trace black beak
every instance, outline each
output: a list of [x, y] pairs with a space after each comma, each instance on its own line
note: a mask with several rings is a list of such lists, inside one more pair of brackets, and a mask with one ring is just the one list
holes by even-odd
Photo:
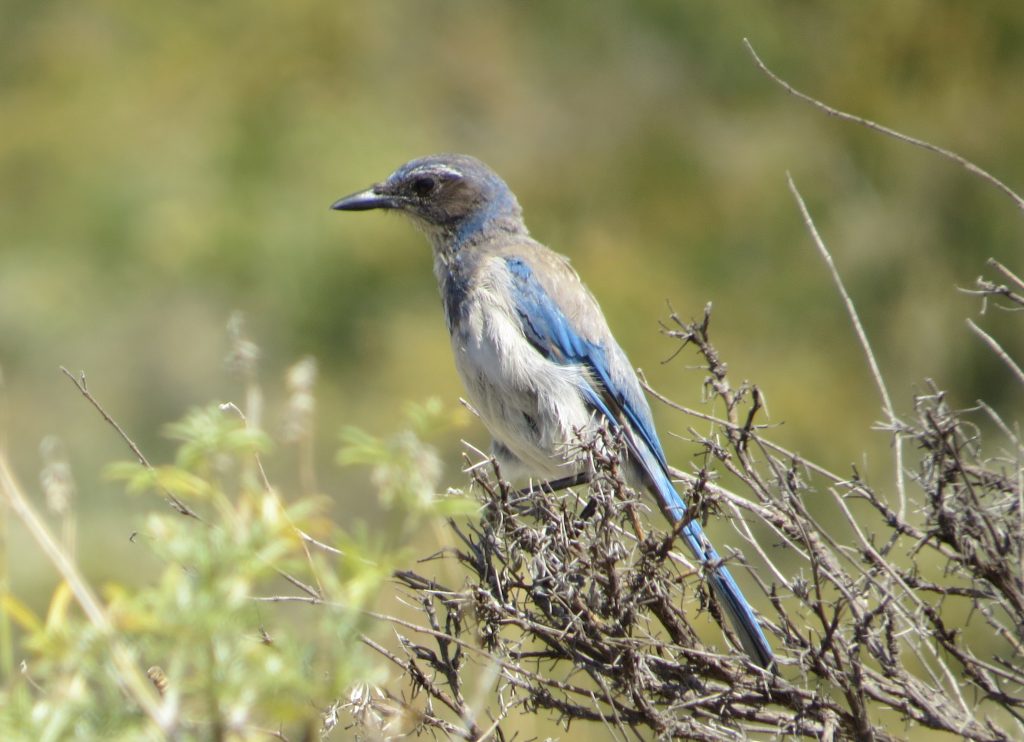
[[376, 209], [395, 209], [401, 206], [395, 197], [377, 192], [377, 185], [368, 189], [344, 197], [332, 204], [331, 209], [345, 211], [356, 211]]

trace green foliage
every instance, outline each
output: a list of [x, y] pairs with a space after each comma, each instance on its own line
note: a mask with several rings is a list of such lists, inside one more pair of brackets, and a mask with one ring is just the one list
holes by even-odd
[[344, 428], [341, 434], [343, 446], [336, 460], [343, 465], [361, 464], [373, 466], [373, 481], [380, 491], [382, 505], [400, 508], [411, 514], [449, 515], [464, 512], [472, 512], [469, 501], [451, 498], [439, 500], [435, 495], [441, 475], [441, 462], [432, 448], [423, 446], [420, 437], [449, 426], [451, 421], [443, 418], [440, 400], [432, 398], [422, 405], [410, 403], [405, 407], [410, 429], [386, 439], [377, 438], [353, 426]]
[[[438, 403], [409, 408], [409, 429], [382, 440], [348, 427], [339, 461], [372, 465], [380, 504], [396, 515], [397, 530], [372, 537], [358, 524], [337, 525], [325, 520], [326, 497], [307, 496], [288, 503], [259, 477], [259, 456], [271, 447], [266, 433], [247, 427], [235, 409], [213, 406], [193, 411], [165, 429], [179, 444], [175, 465], [152, 468], [132, 461], [113, 464], [106, 470], [132, 493], [173, 494], [189, 504], [197, 518], [165, 510], [150, 512], [133, 540], [165, 566], [150, 584], [136, 588], [114, 583], [103, 586], [104, 606], [114, 630], [110, 635], [75, 609], [68, 583], [62, 582], [52, 596], [48, 615], [42, 619], [13, 594], [4, 598], [3, 613], [21, 629], [28, 654], [20, 676], [8, 676], [0, 693], [0, 727], [4, 739], [158, 739], [158, 727], [183, 739], [250, 738], [275, 730], [293, 730], [301, 737], [331, 730], [336, 708], [354, 683], [381, 679], [377, 661], [362, 651], [361, 636], [373, 628], [364, 610], [375, 601], [408, 544], [409, 535], [445, 515], [467, 509], [462, 499], [435, 496], [440, 469], [436, 453], [422, 438], [443, 421]], [[132, 663], [163, 685], [158, 725], [125, 693], [124, 678], [110, 658], [115, 644], [127, 647]]]
[[205, 409], [192, 411], [182, 421], [168, 425], [165, 429], [167, 436], [181, 442], [178, 452], [177, 463], [178, 468], [193, 470], [204, 473], [230, 467], [230, 458], [261, 453], [269, 450], [269, 440], [263, 432], [248, 428], [238, 416], [224, 414], [220, 406], [212, 406]]

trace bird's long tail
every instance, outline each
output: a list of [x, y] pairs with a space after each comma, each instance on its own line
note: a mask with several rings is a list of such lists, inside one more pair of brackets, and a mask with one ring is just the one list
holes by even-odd
[[[681, 533], [694, 555], [708, 570], [708, 579], [717, 598], [749, 657], [762, 668], [771, 669], [774, 664], [773, 652], [749, 604], [727, 568], [721, 563], [721, 559], [697, 521], [693, 519], [681, 529]], [[686, 506], [668, 476], [661, 467], [651, 467], [649, 471], [653, 479], [654, 488], [663, 510], [673, 523], [677, 523], [685, 517]]]

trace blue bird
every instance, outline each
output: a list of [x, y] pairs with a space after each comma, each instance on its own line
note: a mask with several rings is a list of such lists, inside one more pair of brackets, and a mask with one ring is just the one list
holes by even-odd
[[[628, 481], [649, 490], [670, 522], [683, 520], [687, 507], [670, 479], [667, 462], [636, 373], [610, 331], [599, 305], [565, 258], [531, 238], [515, 196], [501, 178], [479, 160], [465, 155], [441, 154], [414, 160], [401, 166], [383, 182], [338, 200], [331, 208], [344, 211], [384, 209], [405, 213], [427, 236], [433, 248], [434, 270], [439, 286], [456, 364], [470, 399], [494, 439], [492, 453], [510, 478], [530, 476], [558, 479], [575, 473], [566, 449], [581, 431], [594, 431], [602, 420], [623, 433], [628, 449]], [[763, 669], [773, 667], [773, 652], [748, 602], [696, 520], [690, 520], [680, 531], [696, 558], [705, 566], [711, 586], [750, 658]]]

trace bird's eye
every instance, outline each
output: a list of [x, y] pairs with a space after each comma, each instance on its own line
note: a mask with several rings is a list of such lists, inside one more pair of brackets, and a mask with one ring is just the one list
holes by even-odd
[[437, 182], [435, 178], [427, 175], [423, 175], [415, 178], [411, 185], [411, 189], [416, 196], [423, 197], [429, 195], [437, 188]]

